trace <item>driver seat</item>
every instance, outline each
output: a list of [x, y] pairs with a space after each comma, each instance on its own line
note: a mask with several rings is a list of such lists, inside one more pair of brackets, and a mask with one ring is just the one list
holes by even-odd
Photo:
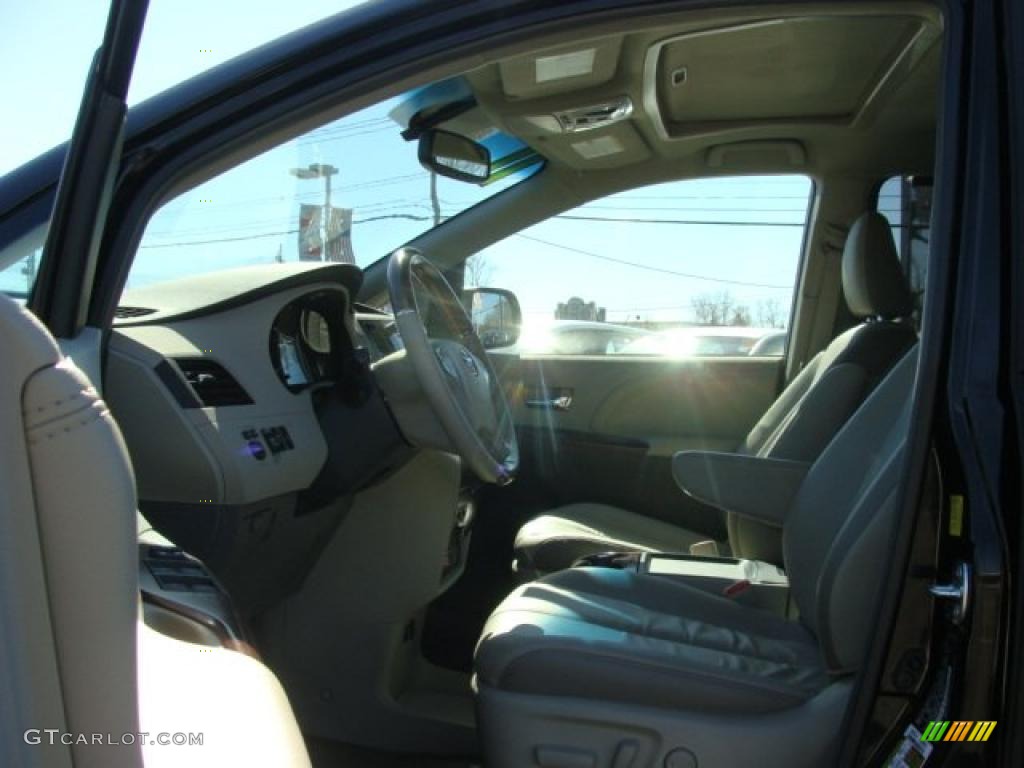
[[[861, 215], [850, 229], [842, 258], [842, 285], [847, 306], [862, 322], [833, 340], [827, 348], [810, 360], [757, 423], [736, 450], [739, 454], [802, 461], [814, 460], [883, 377], [916, 341], [916, 331], [905, 319], [912, 313], [912, 297], [901, 267], [889, 223], [881, 214], [873, 211]], [[600, 504], [576, 503], [550, 510], [524, 524], [515, 538], [517, 570], [529, 574], [548, 573], [568, 567], [578, 558], [608, 551], [688, 552], [691, 545], [709, 537], [672, 523], [653, 519], [627, 510]], [[744, 519], [730, 512], [727, 516], [728, 542], [733, 556], [782, 564], [781, 532], [775, 527]]]
[[493, 612], [484, 629], [474, 657], [479, 719], [487, 766], [494, 768], [535, 765], [547, 768], [647, 766], [816, 767], [835, 764], [838, 736], [857, 673], [876, 629], [875, 618], [884, 568], [899, 510], [898, 499], [917, 358], [916, 347], [902, 359], [807, 471], [782, 519], [784, 559], [799, 620], [748, 605], [673, 577], [602, 568], [572, 568], [519, 587]]

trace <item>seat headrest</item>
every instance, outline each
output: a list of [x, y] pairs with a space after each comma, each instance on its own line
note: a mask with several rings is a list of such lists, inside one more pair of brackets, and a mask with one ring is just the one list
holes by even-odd
[[850, 311], [857, 317], [879, 317], [891, 319], [909, 316], [913, 309], [912, 297], [896, 249], [889, 223], [881, 214], [872, 211], [861, 215], [851, 227], [845, 246], [842, 262], [842, 281], [845, 298]]

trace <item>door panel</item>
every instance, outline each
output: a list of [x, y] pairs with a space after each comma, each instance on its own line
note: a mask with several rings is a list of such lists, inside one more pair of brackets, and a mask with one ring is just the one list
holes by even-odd
[[672, 480], [669, 463], [674, 452], [687, 449], [734, 450], [777, 395], [783, 362], [779, 357], [714, 358], [519, 356], [497, 352], [492, 357], [506, 388], [519, 432], [523, 462], [521, 481], [538, 485], [554, 505], [584, 501], [612, 504], [688, 527], [722, 540], [726, 533], [720, 513], [685, 497]]

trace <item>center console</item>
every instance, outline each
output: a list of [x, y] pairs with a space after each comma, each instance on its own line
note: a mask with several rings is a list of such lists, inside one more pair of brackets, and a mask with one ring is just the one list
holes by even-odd
[[783, 614], [787, 613], [789, 605], [789, 583], [786, 574], [775, 565], [760, 561], [720, 557], [708, 557], [680, 554], [644, 553], [637, 564], [638, 572], [681, 580], [691, 586], [727, 597], [745, 605]]
[[620, 568], [643, 574], [680, 580], [692, 587], [723, 596], [744, 605], [784, 615], [789, 613], [790, 605], [788, 579], [784, 571], [772, 564], [760, 561], [725, 557], [713, 557], [681, 553], [609, 552], [580, 559], [576, 565]]

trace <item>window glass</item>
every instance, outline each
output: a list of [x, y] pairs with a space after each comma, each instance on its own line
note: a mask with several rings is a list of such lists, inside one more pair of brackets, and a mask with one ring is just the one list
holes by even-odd
[[30, 232], [24, 237], [17, 239], [0, 253], [0, 292], [18, 300], [24, 301], [30, 292], [37, 276], [44, 242], [48, 225], [43, 225]]
[[896, 176], [885, 181], [879, 190], [878, 201], [878, 211], [884, 215], [890, 223], [897, 250], [915, 300], [915, 321], [919, 323], [921, 313], [926, 280], [929, 254], [932, 184], [930, 179], [907, 176]]
[[518, 296], [523, 312], [523, 330], [517, 347], [523, 352], [540, 354], [709, 356], [784, 355], [812, 183], [806, 177], [778, 176], [687, 180], [636, 189], [591, 202], [522, 231], [478, 253], [467, 262], [466, 284], [510, 289]]
[[177, 278], [250, 265], [300, 261], [334, 261], [366, 266], [436, 225], [525, 178], [541, 166], [536, 165], [480, 187], [431, 174], [418, 163], [417, 142], [401, 138], [402, 127], [390, 115], [398, 99], [363, 110], [280, 145], [204, 183], [162, 207], [150, 221], [129, 274], [126, 290]]

